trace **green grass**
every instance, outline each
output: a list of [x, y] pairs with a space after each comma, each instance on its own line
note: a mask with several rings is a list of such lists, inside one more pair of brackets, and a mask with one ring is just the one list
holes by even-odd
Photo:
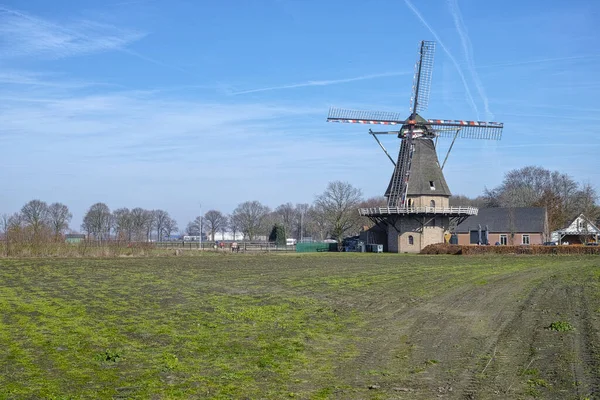
[[575, 329], [569, 322], [565, 321], [556, 321], [551, 323], [548, 327], [549, 330], [551, 330], [560, 332], [564, 332], [571, 331]]
[[[552, 269], [558, 274], [569, 272], [569, 262], [595, 266], [597, 258], [566, 259], [525, 257], [500, 258], [478, 257], [321, 254], [249, 255], [207, 255], [197, 257], [90, 259], [54, 259], [0, 260], [0, 399], [40, 398], [53, 399], [82, 398], [206, 398], [219, 399], [242, 398], [298, 398], [327, 399], [340, 389], [360, 391], [365, 388], [352, 388], [339, 369], [345, 362], [356, 358], [362, 345], [361, 329], [371, 320], [369, 303], [393, 295], [408, 302], [432, 298], [460, 286], [487, 287], [506, 275]], [[414, 372], [439, 367], [436, 359], [427, 359]], [[395, 356], [402, 360], [411, 354], [413, 348], [407, 344]], [[370, 376], [385, 376], [391, 374], [384, 367], [371, 370]]]

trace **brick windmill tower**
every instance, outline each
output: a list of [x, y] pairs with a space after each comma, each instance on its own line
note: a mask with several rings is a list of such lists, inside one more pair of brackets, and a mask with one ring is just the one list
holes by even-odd
[[[419, 55], [416, 63], [411, 100], [410, 115], [407, 120], [398, 113], [360, 111], [331, 108], [327, 122], [392, 125], [400, 126], [399, 130], [383, 132], [369, 131], [393, 164], [394, 170], [385, 194], [387, 201], [387, 207], [359, 209], [360, 214], [369, 218], [387, 232], [388, 252], [417, 253], [430, 244], [443, 243], [445, 235], [457, 224], [470, 216], [478, 214], [478, 209], [473, 207], [449, 207], [449, 198], [451, 194], [442, 171], [456, 138], [499, 140], [502, 134], [503, 124], [496, 122], [424, 119], [418, 114], [427, 108], [432, 77], [435, 42], [422, 40], [419, 45]], [[396, 135], [402, 141], [396, 162], [389, 154], [376, 136], [387, 134]], [[451, 144], [442, 165], [440, 167], [436, 149], [438, 138], [452, 138]]]

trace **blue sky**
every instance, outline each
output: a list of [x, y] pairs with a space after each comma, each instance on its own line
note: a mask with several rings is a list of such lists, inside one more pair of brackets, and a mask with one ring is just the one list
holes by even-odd
[[[383, 194], [393, 167], [363, 126], [325, 123], [329, 106], [407, 112], [418, 41], [437, 40], [431, 99], [424, 117], [502, 121], [505, 125], [502, 141], [463, 140], [456, 143], [444, 172], [452, 193], [474, 196], [499, 184], [508, 170], [534, 164], [570, 174], [579, 182], [588, 182], [600, 190], [599, 150], [600, 90], [600, 3], [593, 1], [511, 1], [493, 2], [450, 0], [415, 1], [303, 0], [204, 1], [120, 0], [102, 2], [87, 0], [13, 0], [0, 3], [0, 213], [17, 212], [24, 203], [35, 198], [66, 203], [74, 213], [73, 228], [77, 229], [88, 206], [102, 200], [111, 207], [165, 208], [183, 226], [199, 212], [214, 208], [228, 213], [245, 200], [258, 200], [272, 207], [287, 202], [312, 202], [331, 180], [345, 180], [362, 189], [366, 197]], [[384, 143], [391, 152], [397, 151], [399, 141], [390, 136]], [[449, 141], [439, 146], [442, 158]]]

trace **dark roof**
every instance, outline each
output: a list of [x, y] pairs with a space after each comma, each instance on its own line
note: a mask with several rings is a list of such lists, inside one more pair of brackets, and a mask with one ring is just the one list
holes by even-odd
[[[433, 140], [429, 139], [415, 139], [413, 142], [415, 147], [412, 159], [408, 187], [408, 195], [427, 195], [452, 196], [439, 164]], [[431, 190], [430, 181], [434, 183], [435, 190]]]
[[457, 233], [467, 233], [471, 230], [478, 230], [480, 224], [482, 229], [488, 228], [489, 232], [503, 233], [504, 232], [508, 233], [512, 232], [541, 233], [545, 232], [546, 218], [546, 209], [542, 207], [516, 207], [514, 208], [500, 207], [494, 208], [483, 208], [479, 209], [478, 215], [469, 217], [465, 221], [458, 225], [455, 231]]
[[[451, 194], [439, 164], [433, 140], [424, 138], [421, 138], [413, 140], [414, 148], [411, 164], [408, 187], [408, 196], [418, 196], [422, 195], [431, 196], [444, 196], [449, 197]], [[393, 173], [385, 193], [385, 197], [389, 197], [394, 177]], [[406, 147], [407, 143], [404, 139], [401, 146]], [[435, 190], [432, 190], [430, 182], [433, 182]], [[398, 162], [400, 162], [400, 155]]]

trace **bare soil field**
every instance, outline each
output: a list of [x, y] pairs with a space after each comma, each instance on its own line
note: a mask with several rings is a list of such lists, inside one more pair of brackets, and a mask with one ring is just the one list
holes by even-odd
[[205, 254], [193, 257], [89, 259], [0, 259], [0, 399], [63, 399], [96, 398], [169, 399], [173, 398], [262, 399], [298, 398], [303, 399], [591, 399], [600, 397], [600, 256], [414, 256], [387, 254]]

